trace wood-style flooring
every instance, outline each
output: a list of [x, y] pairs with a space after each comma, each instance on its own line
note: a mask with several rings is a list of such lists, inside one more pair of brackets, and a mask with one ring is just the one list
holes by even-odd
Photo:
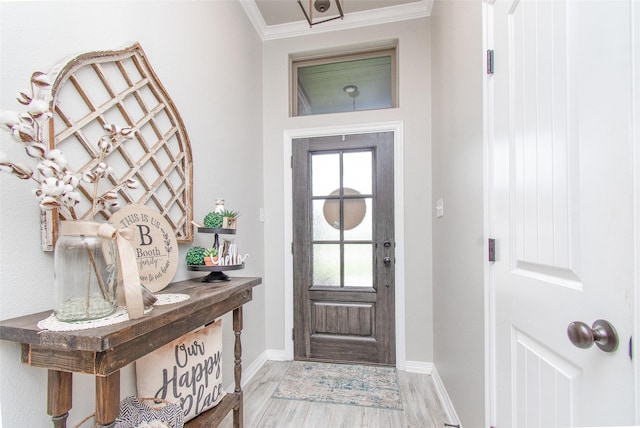
[[[361, 427], [372, 428], [401, 428], [405, 427], [418, 428], [444, 427], [445, 415], [430, 375], [418, 374], [399, 371], [398, 376], [404, 410], [393, 410], [305, 401], [278, 399], [271, 398], [292, 362], [268, 361], [244, 387], [244, 428], [265, 428], [269, 427], [286, 428], [357, 428]], [[222, 428], [230, 428], [234, 425], [229, 414], [220, 426]]]

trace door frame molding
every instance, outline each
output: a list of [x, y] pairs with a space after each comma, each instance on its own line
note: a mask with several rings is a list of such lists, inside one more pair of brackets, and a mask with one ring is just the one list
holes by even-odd
[[635, 423], [640, 426], [640, 263], [639, 259], [640, 255], [640, 42], [638, 38], [640, 34], [640, 6], [635, 2], [630, 2], [631, 54], [631, 110], [632, 114], [631, 123], [632, 148], [634, 160], [632, 164], [634, 181], [633, 185], [634, 235], [635, 273], [634, 278], [634, 315], [633, 348], [635, 379], [635, 400], [636, 406]]
[[[406, 369], [405, 306], [405, 276], [404, 253], [404, 188], [403, 121], [391, 121], [357, 124], [352, 124], [324, 127], [292, 129], [283, 131], [283, 165], [289, 165], [292, 154], [292, 144], [294, 139], [326, 136], [389, 132], [394, 132], [394, 201], [396, 254], [395, 277], [395, 305], [396, 367], [401, 370]], [[292, 168], [284, 168], [283, 175], [284, 213], [283, 217], [284, 233], [283, 247], [284, 269], [284, 347], [285, 359], [292, 360], [294, 356], [292, 332], [293, 326], [293, 256], [291, 252], [291, 245], [293, 237], [292, 206]]]
[[[485, 266], [484, 273], [484, 308], [485, 318], [484, 322], [485, 364], [485, 426], [496, 426], [496, 351], [495, 328], [495, 279], [493, 263], [488, 262], [488, 248], [485, 248], [484, 253]], [[483, 185], [484, 195], [483, 199], [484, 209], [484, 242], [493, 237], [492, 223], [493, 219], [493, 159], [492, 150], [493, 146], [492, 129], [494, 105], [493, 104], [493, 83], [492, 76], [484, 71], [483, 76], [483, 147], [484, 181]], [[488, 49], [493, 49], [494, 45], [493, 36], [494, 29], [493, 24], [493, 6], [496, 0], [486, 0], [482, 1], [483, 37], [481, 54], [484, 56]], [[482, 64], [487, 62], [485, 57]]]

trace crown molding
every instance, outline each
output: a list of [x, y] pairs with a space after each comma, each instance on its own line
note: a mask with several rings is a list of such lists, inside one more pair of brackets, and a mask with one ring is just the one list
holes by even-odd
[[263, 41], [308, 35], [355, 28], [392, 22], [421, 18], [430, 16], [434, 0], [423, 0], [411, 3], [359, 12], [345, 14], [344, 20], [337, 20], [320, 24], [311, 28], [305, 20], [291, 23], [267, 26], [254, 0], [239, 0], [257, 33]]
[[259, 36], [264, 40], [264, 34], [267, 30], [267, 26], [255, 2], [255, 0], [239, 0], [240, 3]]

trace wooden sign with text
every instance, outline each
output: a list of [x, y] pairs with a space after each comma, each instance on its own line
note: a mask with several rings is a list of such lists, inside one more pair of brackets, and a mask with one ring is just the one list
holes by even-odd
[[126, 228], [134, 229], [135, 237], [131, 242], [134, 247], [140, 275], [140, 282], [152, 292], [156, 292], [161, 290], [171, 283], [176, 272], [179, 260], [177, 240], [171, 227], [162, 215], [154, 210], [143, 205], [127, 205], [112, 215], [110, 221], [117, 229]]

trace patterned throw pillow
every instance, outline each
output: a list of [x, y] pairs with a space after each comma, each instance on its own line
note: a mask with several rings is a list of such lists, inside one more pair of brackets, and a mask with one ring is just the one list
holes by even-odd
[[157, 404], [150, 400], [142, 400], [135, 397], [127, 397], [120, 402], [120, 413], [116, 421], [116, 428], [183, 428], [184, 416], [182, 409], [179, 405], [170, 403], [163, 403]]
[[196, 331], [187, 334], [176, 340], [141, 358], [136, 361], [137, 387], [138, 397], [151, 398], [159, 398], [180, 405], [184, 412], [184, 422], [213, 407], [221, 401], [225, 394], [222, 381], [222, 319]]

